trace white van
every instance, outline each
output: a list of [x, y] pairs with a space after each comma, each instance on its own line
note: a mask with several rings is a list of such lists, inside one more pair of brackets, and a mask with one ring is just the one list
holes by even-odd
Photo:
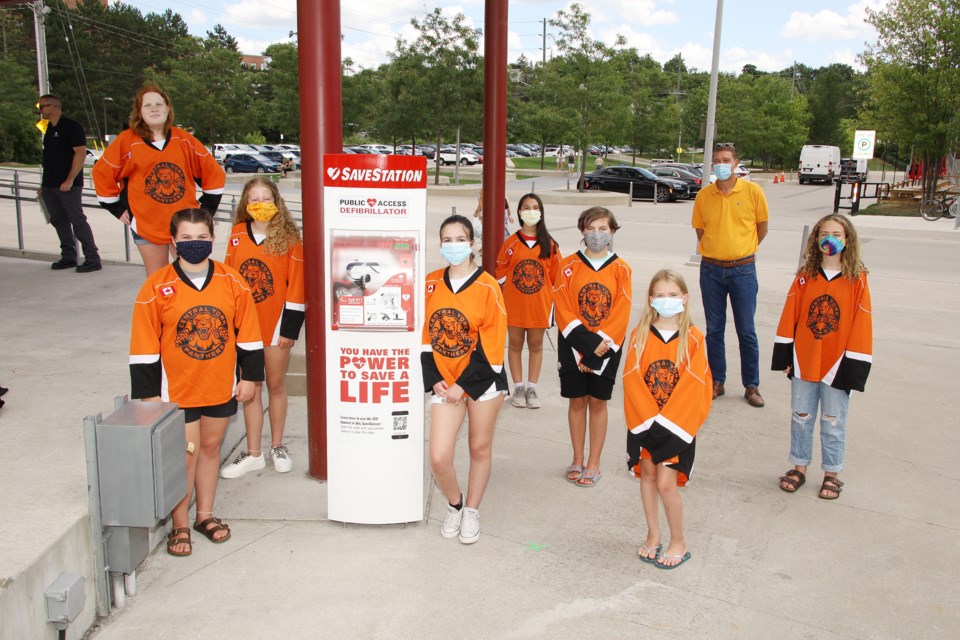
[[798, 177], [800, 185], [806, 182], [819, 181], [830, 183], [839, 178], [840, 172], [840, 148], [835, 146], [819, 145], [804, 145], [801, 151]]

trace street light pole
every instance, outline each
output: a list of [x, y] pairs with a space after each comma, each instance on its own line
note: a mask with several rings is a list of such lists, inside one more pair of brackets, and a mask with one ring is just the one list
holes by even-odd
[[104, 146], [106, 146], [108, 130], [107, 120], [106, 103], [115, 101], [110, 97], [105, 95], [102, 100], [103, 106], [103, 135], [104, 139], [103, 142]]

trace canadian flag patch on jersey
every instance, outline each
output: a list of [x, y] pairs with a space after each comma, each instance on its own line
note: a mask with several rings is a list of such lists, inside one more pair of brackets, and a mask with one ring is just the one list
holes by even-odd
[[231, 239], [231, 245], [235, 247], [239, 245], [239, 238], [234, 237], [234, 238]]
[[427, 293], [433, 293], [435, 288], [435, 285], [433, 284], [429, 284], [426, 289], [427, 291]]
[[564, 275], [566, 275], [568, 277], [572, 276], [572, 269], [568, 267], [568, 268], [564, 270]]
[[513, 254], [513, 250], [512, 248], [507, 250], [507, 255], [512, 256]]
[[162, 298], [167, 298], [174, 295], [175, 291], [174, 287], [169, 285], [161, 288], [160, 293]]

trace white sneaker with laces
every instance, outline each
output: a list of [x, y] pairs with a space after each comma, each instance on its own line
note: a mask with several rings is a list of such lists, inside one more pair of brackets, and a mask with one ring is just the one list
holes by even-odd
[[525, 391], [526, 408], [535, 409], [541, 408], [542, 404], [535, 387], [527, 387]]
[[286, 473], [292, 471], [293, 465], [287, 447], [281, 443], [281, 444], [271, 448], [269, 455], [276, 471], [280, 473]]
[[527, 408], [527, 403], [524, 388], [522, 385], [516, 385], [513, 392], [511, 399], [511, 405], [518, 408]]
[[459, 539], [462, 544], [472, 544], [479, 540], [480, 534], [480, 522], [478, 509], [464, 507], [460, 525]]
[[231, 479], [238, 478], [251, 471], [264, 469], [266, 465], [265, 457], [261, 452], [261, 455], [255, 457], [250, 455], [247, 451], [242, 451], [235, 460], [224, 467], [220, 472], [220, 477], [226, 479]]
[[460, 533], [461, 527], [461, 518], [463, 509], [459, 510], [448, 504], [447, 512], [441, 524], [441, 534], [443, 538], [448, 539], [454, 538]]

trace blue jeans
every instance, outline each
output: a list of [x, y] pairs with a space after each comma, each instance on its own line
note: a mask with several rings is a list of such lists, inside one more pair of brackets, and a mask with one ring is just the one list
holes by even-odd
[[726, 379], [725, 335], [727, 300], [729, 296], [739, 343], [741, 366], [741, 378], [744, 387], [759, 385], [759, 346], [754, 323], [758, 286], [755, 263], [733, 267], [722, 267], [701, 261], [700, 270], [700, 287], [706, 322], [706, 339], [708, 359], [714, 382], [724, 383]]
[[813, 434], [819, 406], [820, 412], [820, 430], [822, 454], [822, 470], [829, 472], [839, 472], [843, 469], [845, 442], [845, 424], [850, 396], [849, 392], [834, 388], [824, 383], [807, 382], [795, 377], [792, 380], [792, 400], [791, 441], [789, 462], [797, 466], [808, 466], [812, 460]]

